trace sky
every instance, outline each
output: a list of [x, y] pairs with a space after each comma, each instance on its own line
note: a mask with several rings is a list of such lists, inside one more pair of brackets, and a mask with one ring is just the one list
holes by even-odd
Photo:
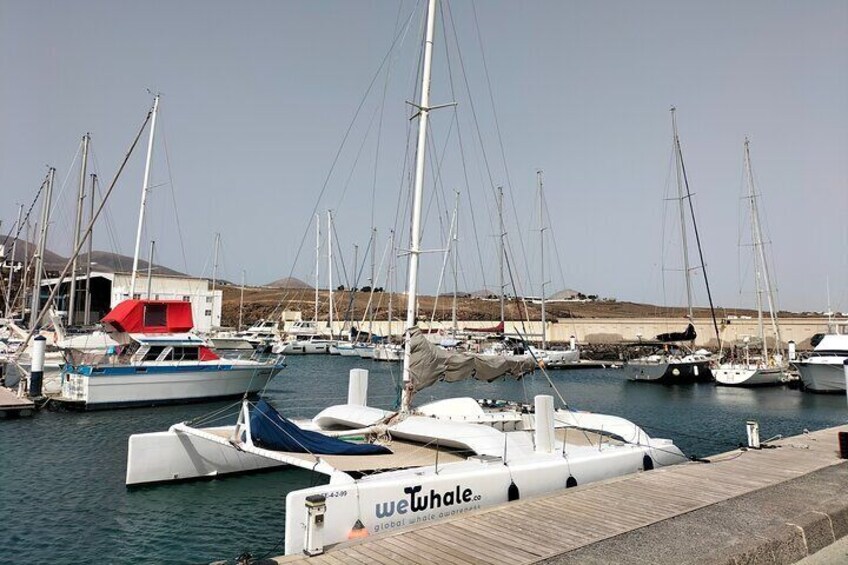
[[[672, 155], [671, 106], [676, 105], [680, 139], [707, 270], [716, 303], [729, 309], [755, 304], [742, 142], [747, 135], [780, 307], [797, 311], [826, 310], [829, 291], [834, 310], [848, 310], [848, 4], [842, 1], [792, 2], [603, 2], [454, 0], [441, 3], [436, 29], [431, 104], [455, 104], [432, 112], [424, 201], [425, 217], [421, 283], [424, 292], [452, 289], [451, 269], [443, 267], [455, 191], [460, 191], [458, 220], [459, 288], [469, 291], [498, 285], [496, 186], [503, 186], [509, 280], [527, 294], [538, 294], [543, 263], [547, 293], [566, 288], [617, 299], [672, 305], [685, 303]], [[377, 285], [388, 286], [388, 255], [398, 255], [393, 286], [402, 290], [408, 241], [410, 174], [417, 124], [408, 101], [416, 101], [424, 10], [421, 1], [162, 2], [0, 0], [0, 217], [4, 236], [16, 220], [18, 203], [28, 208], [50, 165], [58, 168], [48, 248], [70, 254], [82, 134], [92, 133], [90, 172], [97, 172], [105, 192], [153, 102], [150, 92], [162, 93], [141, 251], [155, 238], [158, 264], [211, 277], [215, 232], [221, 233], [219, 277], [261, 285], [290, 274], [312, 283], [315, 275], [315, 211], [322, 215], [322, 242], [326, 237], [326, 210], [334, 211], [335, 286], [352, 277], [355, 244], [365, 285], [370, 267], [365, 252], [375, 226]], [[145, 130], [95, 229], [95, 248], [133, 254], [147, 138]], [[537, 173], [541, 169], [544, 188], [544, 261], [540, 246]], [[386, 253], [392, 228], [402, 243], [399, 253]], [[326, 287], [326, 243], [322, 244], [319, 276]], [[702, 281], [695, 281], [695, 302], [707, 304]], [[698, 256], [689, 226], [690, 257]]]

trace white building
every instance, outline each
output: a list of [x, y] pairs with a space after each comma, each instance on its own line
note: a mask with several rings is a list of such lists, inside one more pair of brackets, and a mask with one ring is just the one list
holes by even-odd
[[[153, 275], [150, 280], [148, 297], [148, 281], [146, 273], [138, 273], [134, 296], [129, 296], [131, 273], [114, 273], [98, 271], [91, 274], [91, 320], [96, 321], [102, 318], [108, 311], [119, 303], [129, 298], [149, 298], [155, 300], [181, 300], [191, 303], [195, 329], [204, 332], [221, 325], [222, 290], [212, 291], [210, 281], [206, 279], [175, 275]], [[84, 309], [85, 275], [77, 277], [77, 296], [75, 300], [75, 320], [81, 322], [84, 318]], [[56, 298], [57, 308], [61, 311], [66, 311], [69, 305], [69, 296], [70, 278], [66, 278]], [[42, 301], [46, 299], [52, 286], [56, 284], [58, 279], [53, 278], [42, 281]]]

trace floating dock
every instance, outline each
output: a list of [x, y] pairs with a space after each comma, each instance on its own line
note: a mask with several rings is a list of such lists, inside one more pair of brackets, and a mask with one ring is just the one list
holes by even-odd
[[708, 462], [693, 462], [595, 483], [480, 510], [440, 522], [424, 524], [326, 548], [324, 554], [309, 558], [299, 555], [275, 558], [276, 563], [341, 564], [403, 563], [496, 564], [500, 563], [595, 564], [610, 563], [655, 564], [710, 563], [716, 565], [772, 563], [793, 563], [848, 535], [848, 460], [840, 458], [839, 432], [848, 432], [848, 424], [775, 441], [758, 450], [736, 450], [711, 457]]
[[5, 387], [0, 387], [0, 417], [8, 417], [29, 416], [33, 414], [36, 408], [34, 402], [28, 398], [22, 398], [17, 395], [16, 391]]

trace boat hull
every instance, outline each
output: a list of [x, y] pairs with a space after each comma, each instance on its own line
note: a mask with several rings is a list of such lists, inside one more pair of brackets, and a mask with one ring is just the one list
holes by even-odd
[[832, 363], [822, 362], [814, 362], [813, 359], [796, 363], [797, 368], [805, 390], [813, 392], [828, 393], [846, 393], [846, 380], [844, 367], [841, 360]]
[[783, 369], [778, 367], [770, 368], [764, 368], [755, 366], [737, 365], [730, 366], [726, 365], [713, 370], [712, 373], [718, 385], [727, 386], [739, 386], [743, 387], [764, 386], [776, 386], [784, 384], [788, 379]]
[[690, 361], [672, 362], [666, 361], [654, 363], [626, 362], [622, 367], [624, 373], [629, 380], [636, 382], [650, 382], [660, 384], [685, 384], [712, 381], [712, 375], [709, 366], [709, 361], [703, 360], [701, 361]]
[[[566, 458], [558, 454], [528, 458], [524, 463], [504, 465], [500, 458], [466, 461], [439, 466], [437, 474], [432, 466], [426, 470], [414, 469], [361, 479], [353, 483], [331, 478], [330, 484], [291, 492], [286, 496], [286, 525], [285, 542], [286, 554], [301, 553], [305, 547], [305, 531], [303, 524], [308, 523], [306, 497], [321, 495], [326, 503], [322, 534], [325, 545], [349, 540], [355, 523], [361, 524], [369, 536], [421, 523], [439, 521], [465, 513], [515, 500], [561, 490], [565, 488], [643, 471], [648, 457], [665, 457], [665, 449], [653, 449], [648, 446], [634, 446], [626, 449], [592, 450], [583, 454], [575, 453]], [[669, 454], [669, 463], [679, 463], [682, 457], [678, 451], [672, 461]], [[658, 467], [665, 464], [652, 458], [650, 462]]]
[[63, 375], [61, 395], [55, 400], [86, 410], [196, 402], [258, 393], [283, 367], [270, 365], [237, 367], [226, 365], [208, 365], [201, 367], [121, 367], [121, 373], [87, 374], [68, 372]]

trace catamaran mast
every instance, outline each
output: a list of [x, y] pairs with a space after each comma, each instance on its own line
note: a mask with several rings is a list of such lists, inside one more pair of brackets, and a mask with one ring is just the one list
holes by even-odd
[[537, 176], [539, 191], [539, 208], [540, 218], [539, 222], [540, 242], [540, 267], [541, 277], [540, 281], [541, 299], [541, 316], [542, 350], [547, 349], [546, 332], [545, 286], [546, 285], [545, 276], [544, 233], [545, 229], [544, 224], [543, 184], [542, 177], [542, 171], [538, 170]]
[[776, 340], [776, 350], [781, 351], [782, 338], [777, 320], [778, 314], [774, 302], [772, 285], [764, 248], [764, 244], [757, 203], [757, 198], [750, 157], [749, 140], [745, 138], [745, 158], [749, 189], [749, 195], [751, 207], [753, 237], [759, 265], [756, 275], [757, 279], [758, 322], [763, 351], [763, 361], [767, 362], [768, 356], [763, 320], [760, 277], [764, 278], [766, 292], [772, 327]]
[[[93, 246], [93, 230], [88, 235], [88, 245], [86, 265], [86, 283], [84, 297], [84, 325], [90, 325], [91, 309], [91, 293], [90, 289]], [[94, 217], [94, 199], [97, 175], [92, 173], [90, 176], [91, 180], [89, 201], [89, 220]]]
[[[78, 245], [80, 237], [81, 226], [83, 217], [83, 207], [85, 196], [85, 187], [90, 136], [87, 132], [82, 138], [82, 156], [81, 160], [76, 217], [74, 229], [74, 249]], [[69, 296], [68, 315], [68, 325], [71, 326], [75, 324], [77, 279], [77, 258], [75, 258], [71, 267], [71, 276]]]
[[[421, 225], [428, 117], [430, 110], [430, 90], [436, 6], [436, 0], [428, 0], [427, 18], [420, 100], [418, 106], [419, 130], [416, 151], [415, 178], [414, 183], [410, 246], [408, 261], [407, 306], [406, 328], [409, 332], [417, 323], [416, 317], [419, 261], [421, 252]], [[410, 340], [406, 339], [403, 366], [403, 386], [401, 402], [401, 412], [409, 413], [413, 391], [410, 372], [411, 351]]]
[[154, 144], [155, 129], [158, 111], [160, 97], [157, 93], [154, 97], [150, 126], [147, 153], [144, 172], [142, 192], [134, 254], [129, 295], [130, 299], [134, 298], [137, 276], [141, 240], [147, 196], [149, 188], [150, 169]]
[[688, 246], [686, 225], [685, 218], [685, 208], [684, 201], [686, 197], [684, 191], [682, 175], [682, 153], [678, 133], [676, 118], [676, 108], [672, 106], [671, 111], [673, 130], [673, 137], [675, 161], [675, 168], [677, 184], [679, 212], [683, 259], [683, 267], [686, 287], [688, 314], [690, 321], [693, 317], [693, 297], [691, 277], [691, 271], [688, 254]]
[[12, 312], [11, 299], [12, 297], [11, 292], [14, 274], [14, 266], [16, 259], [16, 254], [17, 244], [22, 228], [21, 224], [24, 205], [22, 203], [19, 207], [19, 212], [16, 224], [17, 233], [12, 245], [11, 260], [9, 264], [9, 270], [8, 283], [6, 291], [6, 300], [5, 298], [6, 309], [5, 316], [10, 319]]
[[38, 320], [40, 305], [40, 291], [43, 268], [43, 262], [50, 218], [50, 211], [55, 173], [55, 167], [49, 167], [45, 198], [42, 204], [41, 223], [41, 231], [36, 252], [33, 279], [33, 287], [31, 302], [30, 327], [30, 332], [33, 331]]

